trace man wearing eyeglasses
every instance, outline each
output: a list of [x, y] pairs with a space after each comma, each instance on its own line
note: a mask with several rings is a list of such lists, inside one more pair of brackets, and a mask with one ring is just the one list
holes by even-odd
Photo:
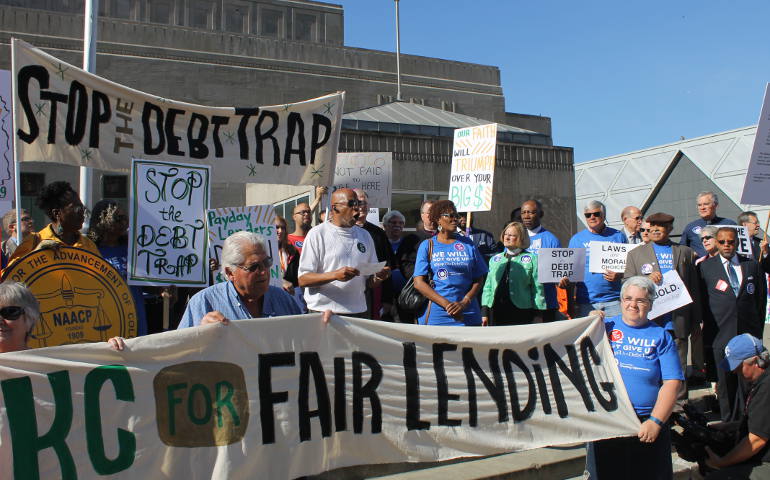
[[[16, 240], [17, 232], [16, 226], [17, 216], [16, 209], [11, 209], [2, 216], [2, 229], [9, 238], [2, 243], [2, 253], [9, 259], [18, 245]], [[20, 230], [22, 239], [26, 238], [28, 234], [34, 231], [34, 221], [30, 215], [26, 210], [22, 210], [21, 215], [21, 226]]]
[[300, 260], [298, 276], [299, 285], [305, 289], [304, 297], [309, 310], [319, 312], [330, 310], [335, 313], [363, 317], [367, 317], [367, 307], [364, 288], [377, 286], [388, 277], [390, 269], [386, 267], [368, 278], [360, 275], [359, 267], [369, 266], [378, 262], [374, 244], [370, 234], [355, 224], [361, 214], [359, 202], [353, 189], [344, 188], [336, 191], [332, 195], [331, 207], [333, 214], [331, 220], [315, 227], [308, 233]]
[[709, 191], [705, 191], [698, 194], [696, 198], [698, 214], [700, 218], [688, 224], [684, 229], [680, 240], [680, 244], [688, 246], [694, 250], [699, 258], [707, 254], [703, 247], [699, 236], [701, 229], [707, 225], [735, 225], [735, 222], [729, 219], [717, 216], [716, 213], [718, 205], [718, 196], [713, 192]]
[[312, 227], [313, 219], [313, 213], [317, 208], [320, 203], [323, 196], [329, 190], [324, 186], [317, 186], [315, 189], [315, 198], [311, 204], [304, 203], [300, 203], [295, 206], [292, 213], [292, 218], [294, 222], [295, 228], [293, 232], [287, 235], [288, 242], [295, 247], [301, 255], [302, 250], [307, 234]]
[[255, 233], [239, 230], [224, 240], [221, 255], [221, 270], [228, 281], [213, 285], [197, 293], [189, 300], [178, 329], [219, 322], [227, 323], [231, 320], [271, 317], [302, 314], [299, 307], [292, 297], [281, 288], [269, 284], [272, 262], [265, 237]]
[[[766, 302], [766, 287], [765, 276], [757, 261], [736, 254], [737, 231], [730, 227], [720, 227], [716, 234], [717, 246], [719, 254], [704, 261], [698, 265], [701, 278], [701, 295], [704, 300], [704, 344], [712, 347], [715, 365], [719, 365], [724, 357], [724, 349], [730, 339], [739, 334], [748, 333], [758, 338], [762, 338], [764, 325]], [[739, 420], [742, 414], [742, 394], [737, 377], [717, 368], [717, 391], [722, 421]]]
[[624, 225], [622, 232], [627, 236], [628, 243], [633, 244], [643, 243], [642, 236], [640, 230], [643, 218], [642, 213], [636, 206], [626, 206], [621, 212], [621, 219]]
[[[568, 248], [586, 248], [585, 272], [584, 281], [576, 283], [575, 296], [576, 310], [574, 316], [581, 317], [588, 316], [591, 311], [597, 310], [604, 311], [608, 317], [620, 314], [619, 295], [623, 273], [606, 270], [602, 273], [593, 273], [589, 271], [589, 256], [588, 247], [591, 242], [596, 241], [619, 243], [627, 243], [627, 238], [623, 233], [606, 225], [606, 207], [600, 201], [589, 201], [584, 208], [585, 222], [588, 228], [576, 234], [570, 239]], [[571, 284], [567, 278], [563, 278], [559, 284], [559, 288], [568, 288]]]

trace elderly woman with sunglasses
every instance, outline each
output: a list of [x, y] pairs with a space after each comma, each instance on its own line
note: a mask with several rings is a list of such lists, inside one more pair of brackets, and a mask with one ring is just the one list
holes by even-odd
[[40, 316], [39, 303], [32, 293], [21, 283], [7, 281], [0, 284], [0, 353], [27, 350], [27, 342]]
[[425, 311], [418, 320], [420, 324], [469, 326], [481, 324], [482, 318], [477, 296], [484, 282], [488, 269], [484, 258], [470, 238], [457, 235], [458, 215], [454, 203], [448, 200], [442, 200], [433, 204], [429, 214], [430, 222], [437, 225], [437, 235], [422, 242], [419, 247], [413, 276], [415, 288], [430, 301]]
[[80, 233], [85, 219], [86, 210], [81, 200], [69, 183], [62, 181], [58, 181], [46, 185], [37, 197], [36, 203], [39, 208], [44, 211], [52, 222], [40, 231], [29, 235], [18, 247], [14, 252], [10, 260], [10, 265], [17, 259], [33, 251], [45, 248], [57, 248], [62, 245], [75, 247], [87, 250], [95, 254], [100, 255], [98, 248], [88, 237]]
[[608, 439], [590, 443], [587, 448], [586, 469], [592, 479], [613, 479], [618, 477], [618, 472], [624, 472], [625, 478], [642, 479], [654, 479], [673, 478], [670, 431], [667, 421], [674, 407], [679, 389], [684, 377], [674, 341], [670, 334], [648, 318], [655, 295], [655, 285], [648, 277], [634, 276], [627, 279], [620, 289], [621, 315], [604, 318], [604, 312], [594, 310], [590, 313], [603, 317], [608, 338], [612, 347], [616, 362], [631, 403], [641, 424], [637, 436]]

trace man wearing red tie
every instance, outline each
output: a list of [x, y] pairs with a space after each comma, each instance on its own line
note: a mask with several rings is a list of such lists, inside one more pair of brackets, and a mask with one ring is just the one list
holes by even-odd
[[[702, 296], [704, 300], [704, 345], [712, 345], [715, 365], [719, 364], [724, 357], [724, 349], [730, 339], [742, 333], [748, 333], [758, 338], [762, 338], [764, 325], [766, 302], [766, 285], [763, 271], [755, 260], [735, 254], [737, 238], [736, 229], [722, 226], [717, 232], [716, 237], [719, 254], [706, 260], [699, 264]], [[737, 376], [721, 369], [716, 369], [718, 385], [717, 389], [722, 421], [739, 420], [742, 415], [743, 397]]]

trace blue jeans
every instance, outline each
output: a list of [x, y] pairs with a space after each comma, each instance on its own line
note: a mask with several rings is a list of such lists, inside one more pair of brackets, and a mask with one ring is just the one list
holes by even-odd
[[621, 314], [619, 299], [614, 301], [579, 304], [576, 305], [576, 314], [577, 318], [580, 318], [588, 316], [592, 310], [600, 310], [605, 312], [607, 318]]

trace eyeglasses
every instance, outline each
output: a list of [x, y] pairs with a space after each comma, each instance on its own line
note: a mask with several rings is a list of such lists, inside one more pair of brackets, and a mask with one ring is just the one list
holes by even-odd
[[701, 239], [702, 242], [705, 241], [713, 239], [714, 237], [710, 235], [704, 235]]
[[733, 240], [717, 240], [717, 243], [721, 245], [726, 245], [724, 244], [731, 245], [735, 245], [737, 241]]
[[602, 213], [600, 212], [585, 212], [584, 215], [586, 219], [593, 217], [601, 218], [602, 217]]
[[640, 232], [648, 232], [652, 230], [649, 228], [640, 228]]
[[349, 207], [358, 207], [363, 203], [356, 199], [352, 199], [345, 202], [337, 202], [333, 204], [336, 205], [346, 205]]
[[0, 317], [7, 320], [12, 321], [16, 320], [24, 313], [22, 307], [16, 306], [8, 306], [6, 307], [0, 308]]
[[639, 305], [645, 305], [650, 304], [650, 300], [646, 299], [636, 299], [629, 297], [623, 297], [622, 300], [627, 303], [633, 303]]
[[635, 216], [637, 217], [633, 217], [632, 219], [637, 221], [642, 220], [643, 217], [641, 216]]
[[250, 273], [253, 273], [257, 271], [263, 272], [268, 270], [272, 267], [273, 263], [272, 257], [266, 257], [263, 261], [254, 263], [248, 266], [237, 265], [235, 266], [239, 268]]
[[33, 220], [32, 217], [28, 216], [24, 216], [26, 217], [22, 217], [21, 220], [22, 221], [26, 222], [27, 221], [31, 221]]
[[309, 215], [311, 214], [311, 210], [301, 210], [303, 211], [294, 212], [294, 215]]
[[457, 213], [443, 213], [439, 216], [452, 219], [457, 219], [461, 218], [461, 215]]

